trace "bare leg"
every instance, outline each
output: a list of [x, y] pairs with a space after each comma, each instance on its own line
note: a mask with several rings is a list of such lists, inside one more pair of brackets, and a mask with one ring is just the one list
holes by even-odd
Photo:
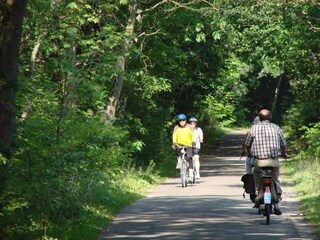
[[261, 168], [257, 166], [255, 165], [257, 164], [255, 164], [253, 172], [254, 174], [254, 182], [257, 193], [260, 190], [258, 189], [261, 179]]
[[246, 174], [253, 174], [253, 166], [251, 164], [247, 163], [245, 164], [246, 168]]
[[198, 176], [200, 177], [200, 162], [199, 157], [200, 159], [199, 155], [195, 155], [194, 154], [193, 159], [195, 163], [195, 168]]

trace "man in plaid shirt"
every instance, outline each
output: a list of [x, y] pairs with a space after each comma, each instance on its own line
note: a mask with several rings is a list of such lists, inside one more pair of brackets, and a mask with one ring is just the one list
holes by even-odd
[[[253, 156], [255, 160], [254, 171], [254, 182], [257, 189], [261, 179], [261, 166], [268, 166], [273, 167], [271, 174], [277, 184], [277, 191], [280, 196], [282, 192], [279, 182], [279, 160], [278, 158], [280, 153], [285, 158], [287, 157], [286, 148], [286, 141], [283, 135], [282, 131], [279, 126], [270, 122], [271, 118], [271, 113], [268, 109], [264, 109], [259, 112], [259, 116], [261, 123], [254, 125], [250, 130], [246, 139], [245, 144], [247, 148], [248, 156]], [[275, 206], [275, 214], [281, 215], [282, 213], [277, 203]]]

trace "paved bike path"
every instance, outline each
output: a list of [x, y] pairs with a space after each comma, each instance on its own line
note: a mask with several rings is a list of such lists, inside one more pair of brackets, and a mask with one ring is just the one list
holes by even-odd
[[182, 189], [179, 176], [168, 180], [164, 183], [150, 191], [147, 197], [139, 200], [123, 210], [114, 220], [110, 227], [103, 232], [98, 239], [166, 239], [170, 240], [181, 239], [242, 239], [259, 240], [272, 239], [276, 240], [293, 239], [316, 239], [312, 234], [312, 229], [304, 222], [298, 209], [298, 202], [292, 189], [288, 187], [284, 188], [282, 209], [284, 213], [280, 216], [271, 215], [271, 225], [266, 225], [264, 218], [257, 214], [257, 209], [253, 209], [248, 196], [243, 200], [243, 188], [240, 179], [245, 170], [244, 160], [239, 160], [239, 155], [241, 143], [244, 137], [244, 132], [234, 132], [225, 136], [215, 147], [212, 146], [212, 155], [202, 156], [201, 165], [201, 178], [198, 184], [192, 185]]

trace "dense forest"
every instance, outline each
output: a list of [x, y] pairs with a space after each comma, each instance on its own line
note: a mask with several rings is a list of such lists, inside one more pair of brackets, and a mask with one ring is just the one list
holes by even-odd
[[[130, 169], [136, 169], [142, 178], [152, 182], [152, 174], [168, 176], [175, 163], [170, 138], [176, 115], [182, 112], [188, 116], [196, 116], [208, 137], [213, 130], [220, 127], [247, 127], [260, 109], [265, 108], [272, 110], [274, 122], [282, 125], [292, 151], [300, 163], [311, 162], [317, 166], [313, 168], [319, 184], [320, 128], [319, 110], [320, 106], [320, 3], [315, 0], [161, 0], [121, 0], [117, 1], [101, 0], [0, 0], [0, 159], [1, 164], [0, 185], [0, 239], [31, 239], [49, 235], [47, 230], [70, 224], [80, 219], [85, 212], [92, 211], [95, 199], [94, 194], [103, 186], [110, 196], [121, 190], [115, 179], [127, 175]], [[100, 204], [108, 205], [111, 199], [103, 199]]]

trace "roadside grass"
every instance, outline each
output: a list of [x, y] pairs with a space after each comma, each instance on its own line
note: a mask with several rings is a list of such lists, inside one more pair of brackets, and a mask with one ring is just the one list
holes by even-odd
[[[91, 200], [84, 208], [84, 211], [80, 219], [67, 223], [63, 226], [50, 226], [47, 232], [47, 236], [42, 238], [42, 240], [54, 240], [58, 239], [67, 240], [76, 240], [80, 239], [85, 240], [97, 239], [97, 238], [103, 229], [107, 228], [114, 216], [127, 206], [146, 195], [148, 190], [163, 182], [166, 178], [176, 174], [175, 161], [171, 161], [167, 160], [162, 166], [156, 166], [152, 161], [148, 168], [143, 170], [129, 164], [124, 170], [117, 173], [113, 173], [112, 176], [107, 175], [101, 176], [101, 181], [97, 185], [93, 187], [90, 194]], [[205, 138], [207, 143], [212, 142], [217, 139], [222, 137], [226, 133], [232, 131], [231, 129], [223, 128], [212, 128], [205, 132]], [[172, 153], [172, 159], [175, 159], [173, 151]]]
[[159, 177], [159, 174], [153, 170], [147, 169], [148, 170], [137, 169], [134, 167], [130, 167], [129, 169], [113, 174], [111, 181], [110, 176], [104, 175], [99, 184], [92, 189], [90, 203], [84, 207], [84, 211], [80, 219], [69, 223], [63, 226], [56, 226], [48, 229], [48, 237], [44, 237], [43, 239], [53, 240], [57, 239], [70, 240], [76, 240], [81, 239], [86, 240], [97, 239], [100, 233], [111, 221], [113, 216], [119, 212], [124, 208], [135, 201], [145, 196], [146, 196], [147, 190], [164, 181], [164, 178]]
[[206, 127], [208, 128], [203, 128], [204, 134], [204, 142], [201, 147], [205, 152], [212, 148], [213, 146], [212, 142], [213, 143], [216, 140], [221, 138], [227, 133], [238, 129], [227, 128], [225, 127]]
[[317, 236], [320, 237], [320, 179], [320, 164], [318, 161], [294, 159], [290, 159], [290, 161], [286, 161], [282, 163], [282, 167], [281, 172], [285, 175], [284, 182], [286, 184], [293, 181], [295, 190], [296, 190], [300, 200], [301, 204], [301, 210], [304, 214], [306, 220], [310, 222], [315, 228]]
[[228, 132], [230, 132], [237, 129], [226, 128], [224, 127], [206, 127], [208, 128], [204, 128], [204, 138], [211, 141], [216, 139], [221, 138]]

